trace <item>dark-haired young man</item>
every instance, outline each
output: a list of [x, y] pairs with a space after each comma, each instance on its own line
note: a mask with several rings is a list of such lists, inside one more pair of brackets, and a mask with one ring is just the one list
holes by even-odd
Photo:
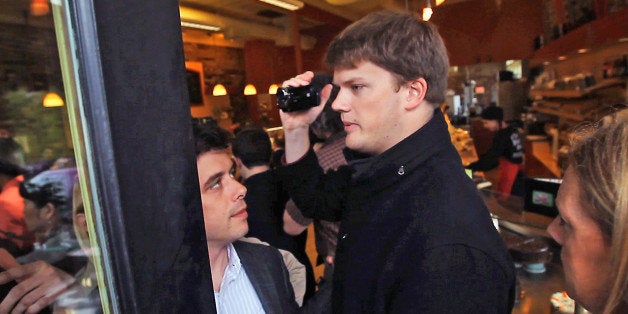
[[306, 288], [304, 296], [305, 302], [315, 293], [315, 281], [313, 268], [305, 250], [307, 238], [307, 231], [303, 231], [296, 235], [290, 235], [283, 231], [283, 214], [289, 197], [278, 180], [275, 170], [271, 168], [272, 147], [269, 135], [261, 128], [250, 127], [244, 129], [236, 134], [232, 142], [232, 151], [243, 185], [248, 189], [245, 198], [248, 208], [249, 216], [248, 220], [249, 230], [246, 236], [257, 238], [270, 244], [271, 246], [291, 252], [306, 269]]
[[295, 313], [298, 309], [288, 271], [278, 250], [270, 246], [239, 241], [248, 231], [247, 219], [248, 215], [245, 197], [247, 190], [235, 177], [236, 166], [229, 151], [229, 133], [214, 123], [200, 123], [194, 125], [194, 138], [196, 146], [196, 156], [199, 182], [215, 299], [218, 313]]
[[[308, 128], [325, 106], [318, 106], [303, 112], [281, 113], [286, 143], [286, 165], [279, 169], [293, 199], [304, 215], [321, 219], [341, 221], [335, 260], [331, 311], [349, 313], [510, 313], [514, 298], [514, 267], [503, 241], [493, 226], [488, 211], [473, 182], [466, 176], [458, 154], [451, 142], [443, 116], [438, 107], [444, 100], [448, 71], [447, 51], [434, 25], [422, 21], [414, 14], [384, 11], [371, 14], [349, 26], [331, 42], [325, 61], [334, 72], [333, 83], [340, 89], [331, 107], [340, 113], [347, 135], [346, 139], [348, 166], [324, 173], [310, 147]], [[310, 83], [314, 73], [308, 71], [284, 82], [282, 86], [302, 86]], [[332, 85], [323, 88], [321, 104], [327, 103]]]

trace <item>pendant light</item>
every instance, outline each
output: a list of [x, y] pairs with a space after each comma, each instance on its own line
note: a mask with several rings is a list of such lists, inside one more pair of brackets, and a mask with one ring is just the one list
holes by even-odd
[[59, 107], [64, 105], [64, 101], [63, 100], [59, 94], [52, 92], [48, 92], [44, 97], [43, 102], [43, 106], [48, 108], [53, 107]]
[[227, 95], [227, 91], [224, 85], [220, 84], [216, 84], [214, 87], [212, 92], [213, 96], [222, 96]]
[[49, 4], [47, 0], [31, 0], [30, 7], [30, 13], [34, 16], [42, 16], [47, 14], [50, 12], [50, 8]]
[[273, 84], [271, 85], [270, 85], [268, 93], [272, 95], [276, 95], [279, 87], [278, 84]]
[[431, 17], [433, 13], [433, 9], [432, 11], [430, 0], [427, 0], [426, 3], [426, 8], [425, 6], [422, 10], [422, 18], [424, 21], [428, 21]]
[[246, 84], [244, 91], [244, 95], [256, 95], [257, 93], [255, 86], [252, 84], [248, 84], [247, 86]]

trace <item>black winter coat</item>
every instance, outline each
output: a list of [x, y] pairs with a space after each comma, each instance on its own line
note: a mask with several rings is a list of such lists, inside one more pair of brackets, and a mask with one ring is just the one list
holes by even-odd
[[504, 243], [492, 223], [489, 213], [474, 184], [465, 174], [459, 155], [451, 142], [441, 110], [435, 110], [434, 117], [422, 128], [382, 154], [356, 160], [352, 153], [348, 152], [349, 165], [324, 174], [311, 151], [299, 161], [280, 168], [280, 173], [292, 198], [305, 216], [328, 220], [341, 219], [333, 282], [332, 303], [333, 311], [339, 313], [510, 313], [513, 304], [515, 278], [513, 265]]

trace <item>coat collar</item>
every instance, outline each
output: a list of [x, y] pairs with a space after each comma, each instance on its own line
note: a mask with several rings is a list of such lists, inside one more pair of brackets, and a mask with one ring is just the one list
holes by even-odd
[[[374, 156], [369, 156], [347, 149], [345, 151], [345, 155], [349, 161], [349, 165], [353, 168], [353, 174], [352, 178], [354, 182], [359, 183], [366, 180], [373, 181], [377, 181], [381, 179], [385, 177], [391, 178], [402, 177], [415, 169], [429, 158], [445, 148], [452, 145], [443, 114], [440, 109], [435, 109], [433, 117], [421, 128], [397, 144], [381, 154]], [[378, 180], [368, 180], [376, 176]]]

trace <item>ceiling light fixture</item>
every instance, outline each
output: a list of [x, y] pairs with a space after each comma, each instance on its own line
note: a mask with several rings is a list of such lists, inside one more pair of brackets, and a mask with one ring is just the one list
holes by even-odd
[[216, 26], [190, 22], [182, 21], [181, 22], [181, 26], [186, 27], [199, 29], [204, 30], [213, 31], [217, 31], [221, 30], [221, 27]]
[[30, 11], [33, 16], [40, 16], [48, 14], [50, 11], [50, 7], [47, 0], [32, 0], [30, 4]]
[[294, 11], [303, 8], [304, 4], [303, 2], [296, 0], [259, 0], [259, 1], [267, 3], [287, 10]]
[[216, 84], [213, 89], [212, 94], [214, 96], [222, 96], [227, 95], [227, 91], [224, 85], [220, 84]]
[[269, 86], [269, 91], [268, 93], [272, 95], [276, 95], [279, 87], [278, 84], [273, 84]]
[[426, 3], [426, 8], [425, 6], [422, 10], [422, 19], [425, 21], [429, 21], [433, 13], [433, 9], [432, 11], [430, 0], [427, 0]]
[[246, 84], [244, 91], [244, 95], [256, 95], [257, 93], [255, 86], [252, 84], [248, 84], [247, 86]]
[[64, 102], [60, 95], [54, 92], [50, 92], [45, 95], [45, 96], [43, 100], [43, 106], [48, 108], [53, 107], [59, 107], [64, 105]]

